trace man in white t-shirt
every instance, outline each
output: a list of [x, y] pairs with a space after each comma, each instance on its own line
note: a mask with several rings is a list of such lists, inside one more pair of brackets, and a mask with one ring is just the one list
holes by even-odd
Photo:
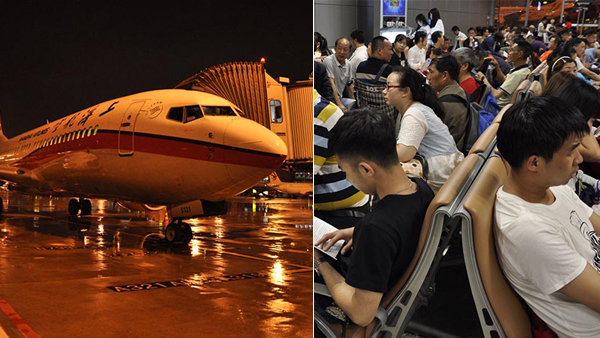
[[352, 43], [354, 50], [353, 54], [347, 59], [352, 63], [351, 70], [351, 75], [353, 79], [356, 78], [356, 71], [358, 66], [361, 62], [365, 61], [369, 58], [367, 47], [365, 44], [365, 38], [363, 30], [356, 30], [351, 33]]
[[585, 117], [576, 109], [556, 97], [537, 97], [511, 107], [504, 115], [497, 133], [497, 147], [510, 168], [504, 186], [498, 189], [496, 203], [496, 241], [499, 259], [505, 275], [512, 286], [531, 308], [560, 337], [600, 337], [600, 272], [599, 242], [596, 232], [600, 232], [600, 217], [581, 201], [566, 184], [575, 174], [582, 159], [577, 149], [583, 135], [590, 132]]

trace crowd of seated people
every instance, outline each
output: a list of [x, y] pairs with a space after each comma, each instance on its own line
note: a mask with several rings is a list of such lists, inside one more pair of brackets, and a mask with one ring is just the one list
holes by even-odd
[[[356, 89], [352, 82], [358, 80], [378, 86], [377, 99], [396, 109], [396, 114], [384, 114], [391, 118], [378, 117], [376, 111], [384, 111], [364, 101], [349, 108], [334, 97], [334, 102], [342, 112], [354, 114], [346, 123], [348, 127], [361, 121], [360, 114], [377, 116], [377, 123], [389, 123], [394, 132], [396, 145], [394, 159], [405, 164], [416, 159], [423, 162], [423, 177], [434, 195], [466, 155], [461, 152], [466, 137], [467, 117], [470, 102], [482, 102], [484, 92], [502, 108], [514, 101], [519, 85], [528, 80], [532, 72], [544, 75], [542, 97], [550, 97], [531, 105], [530, 109], [537, 110], [548, 105], [569, 106], [569, 113], [579, 120], [563, 127], [569, 135], [560, 135], [560, 141], [573, 143], [567, 159], [553, 167], [553, 152], [562, 152], [562, 143], [548, 154], [513, 155], [530, 148], [513, 149], [514, 145], [502, 145], [511, 158], [509, 163], [513, 171], [521, 173], [500, 194], [504, 210], [514, 211], [527, 203], [511, 205], [517, 197], [528, 202], [529, 192], [525, 189], [515, 189], [521, 178], [538, 179], [539, 161], [544, 161], [543, 168], [570, 170], [579, 167], [567, 180], [539, 180], [539, 187], [547, 199], [530, 199], [536, 203], [551, 203], [557, 193], [562, 198], [577, 196], [555, 191], [554, 186], [569, 184], [573, 188], [577, 179], [595, 183], [600, 176], [600, 150], [594, 127], [600, 105], [598, 61], [600, 50], [596, 30], [586, 30], [579, 37], [575, 30], [563, 27], [551, 19], [526, 28], [512, 27], [471, 27], [464, 34], [458, 26], [453, 26], [454, 42], [447, 38], [442, 30], [419, 29], [412, 38], [401, 34], [392, 42], [381, 36], [372, 39], [368, 51], [370, 57], [356, 67], [361, 79], [346, 79], [346, 96], [355, 97]], [[564, 295], [571, 296], [580, 307], [590, 306], [581, 293], [569, 286], [576, 281], [577, 286], [590, 287], [588, 283], [600, 280], [600, 263], [584, 269], [586, 260], [591, 265], [587, 250], [579, 260], [580, 266], [553, 287], [531, 291], [529, 287], [520, 289], [518, 284], [529, 277], [527, 272], [518, 271], [508, 280], [531, 308], [564, 337], [565, 325], [555, 322], [564, 320], [548, 314], [546, 306], [555, 306]], [[365, 186], [376, 173], [389, 172], [379, 159], [365, 155], [365, 149], [354, 153], [341, 150], [342, 173], [355, 175], [347, 181], [363, 193], [377, 195], [376, 186]], [[600, 226], [600, 219], [578, 205], [582, 214], [576, 216], [590, 228], [583, 236], [595, 254], [591, 259], [600, 261], [600, 238], [590, 233]], [[354, 295], [365, 290], [372, 290], [352, 299], [379, 300], [385, 287], [370, 288], [352, 276], [345, 285]], [[374, 309], [370, 303], [367, 315], [356, 309], [357, 304], [338, 302], [341, 312], [349, 310], [347, 323], [369, 324]], [[345, 240], [349, 249], [354, 241], [366, 241], [349, 228], [341, 233], [332, 234], [318, 243], [328, 247], [338, 240]], [[526, 268], [510, 260], [517, 254], [506, 249], [498, 253], [501, 262], [512, 269]], [[594, 306], [582, 313], [600, 328], [600, 308]], [[507, 116], [522, 114], [515, 120], [527, 118], [526, 105], [520, 104], [507, 110]], [[514, 212], [502, 226], [526, 226]], [[320, 76], [327, 76], [331, 86], [336, 84], [335, 73], [327, 71]], [[359, 270], [360, 258], [351, 258], [355, 273]], [[600, 336], [599, 332], [586, 328], [577, 332]], [[560, 119], [540, 118], [543, 123], [562, 123]], [[342, 284], [345, 276], [324, 277]], [[356, 226], [363, 234], [366, 226], [359, 221]], [[574, 257], [580, 248], [571, 248], [570, 255]], [[387, 194], [375, 199], [375, 208]], [[323, 43], [315, 41], [315, 53]], [[501, 127], [504, 139], [509, 128]], [[547, 303], [540, 299], [541, 295], [548, 296]], [[425, 25], [425, 16], [416, 20]], [[585, 133], [580, 123], [586, 121]], [[512, 235], [502, 234], [504, 241]], [[348, 141], [347, 146], [359, 146]], [[401, 189], [409, 184], [397, 184]], [[575, 226], [571, 222], [560, 226]], [[327, 267], [325, 274], [333, 274]], [[543, 134], [543, 128], [534, 130]], [[363, 142], [376, 142], [373, 138]], [[534, 136], [532, 142], [540, 142]]]

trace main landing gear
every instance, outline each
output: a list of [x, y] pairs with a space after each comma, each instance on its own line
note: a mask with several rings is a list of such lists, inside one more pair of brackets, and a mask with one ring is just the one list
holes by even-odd
[[189, 224], [183, 223], [181, 219], [174, 219], [171, 223], [166, 226], [164, 233], [166, 240], [171, 244], [176, 242], [180, 242], [184, 244], [188, 244], [192, 239], [193, 235], [191, 228]]
[[77, 215], [81, 209], [81, 215], [83, 216], [87, 215], [91, 215], [92, 208], [91, 201], [87, 199], [79, 199], [79, 201], [76, 199], [72, 199], [69, 201], [68, 208], [68, 213], [73, 216]]

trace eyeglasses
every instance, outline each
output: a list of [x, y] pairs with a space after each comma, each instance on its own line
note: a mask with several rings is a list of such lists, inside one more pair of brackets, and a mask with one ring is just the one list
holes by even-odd
[[389, 90], [391, 88], [403, 88], [399, 85], [387, 85], [386, 83], [385, 90]]

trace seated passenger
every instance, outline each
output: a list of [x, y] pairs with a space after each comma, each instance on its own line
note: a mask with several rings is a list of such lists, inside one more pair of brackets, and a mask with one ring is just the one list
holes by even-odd
[[599, 337], [600, 333], [600, 262], [598, 239], [593, 232], [600, 231], [600, 217], [582, 202], [566, 184], [576, 173], [582, 158], [577, 148], [583, 136], [590, 132], [585, 117], [575, 108], [555, 97], [535, 97], [510, 108], [503, 116], [497, 134], [497, 146], [503, 158], [510, 165], [504, 186], [497, 191], [495, 216], [497, 221], [496, 236], [498, 255], [504, 273], [511, 285], [541, 319], [560, 337]]
[[578, 149], [581, 154], [584, 162], [596, 162], [600, 161], [600, 146], [594, 135], [593, 121], [596, 119], [600, 102], [600, 96], [594, 87], [583, 80], [574, 76], [570, 73], [563, 73], [566, 75], [554, 76], [550, 80], [541, 95], [557, 97], [563, 100], [571, 106], [576, 108], [583, 114], [587, 121], [590, 129], [582, 139], [581, 143]]
[[373, 320], [383, 295], [388, 289], [398, 281], [410, 263], [416, 250], [424, 217], [428, 206], [434, 194], [424, 181], [418, 178], [408, 178], [398, 160], [393, 123], [387, 115], [374, 109], [353, 109], [341, 117], [331, 132], [329, 147], [337, 159], [339, 167], [346, 173], [346, 178], [355, 186], [367, 194], [377, 194], [379, 200], [372, 211], [353, 228], [335, 231], [324, 236], [316, 243], [317, 247], [323, 245], [326, 250], [339, 240], [346, 241], [341, 253], [351, 252], [346, 272], [344, 276], [331, 265], [339, 262], [329, 262], [318, 249], [314, 251], [314, 267], [316, 274], [322, 276], [335, 303], [342, 311], [320, 298], [315, 301], [316, 310], [333, 323], [337, 322], [334, 317], [343, 320], [339, 324], [346, 322], [345, 315], [358, 326], [366, 326]]
[[427, 181], [431, 188], [436, 192], [448, 178], [454, 168], [464, 157], [458, 149], [448, 128], [442, 121], [445, 116], [445, 110], [435, 95], [435, 93], [422, 76], [414, 70], [409, 68], [396, 68], [388, 77], [387, 87], [384, 91], [385, 98], [387, 103], [396, 107], [402, 116], [397, 141], [398, 158], [402, 162], [406, 162], [414, 158], [417, 152], [425, 158], [428, 164]]
[[514, 67], [506, 76], [504, 74], [495, 58], [489, 58], [491, 63], [496, 67], [497, 71], [496, 80], [501, 86], [497, 89], [493, 87], [483, 73], [479, 72], [477, 75], [477, 79], [481, 82], [481, 81], [491, 88], [493, 94], [501, 108], [510, 103], [514, 92], [522, 81], [524, 81], [531, 72], [527, 61], [532, 52], [530, 43], [517, 39], [511, 46], [509, 50], [509, 55], [507, 60], [513, 63]]
[[444, 108], [445, 114], [443, 121], [448, 127], [458, 149], [463, 149], [465, 135], [467, 123], [467, 114], [468, 100], [465, 91], [459, 86], [457, 82], [460, 70], [459, 62], [451, 55], [444, 55], [437, 58], [433, 59], [429, 67], [427, 77], [432, 88], [438, 93], [438, 97]]
[[600, 81], [600, 76], [587, 68], [586, 68], [580, 58], [585, 58], [585, 52], [586, 44], [584, 40], [577, 38], [573, 38], [566, 42], [559, 52], [558, 50], [558, 55], [563, 56], [568, 56], [574, 59], [577, 65], [577, 71], [582, 74], [585, 78], [596, 81]]
[[396, 118], [398, 114], [393, 107], [387, 106], [383, 97], [382, 90], [393, 67], [389, 64], [393, 53], [392, 44], [388, 39], [382, 36], [378, 36], [372, 39], [370, 47], [371, 52], [369, 58], [358, 65], [356, 72], [355, 84], [357, 103], [360, 108], [372, 108], [382, 110], [389, 115], [392, 119]]
[[424, 65], [426, 60], [427, 35], [424, 31], [416, 31], [414, 38], [414, 45], [409, 49], [408, 54], [408, 65], [413, 69], [417, 70], [421, 70]]
[[465, 47], [456, 49], [452, 53], [457, 60], [460, 66], [460, 70], [458, 80], [460, 86], [468, 95], [473, 95], [479, 87], [479, 85], [476, 80], [472, 77], [471, 72], [478, 62], [477, 56], [474, 51]]
[[[577, 67], [575, 60], [570, 57], [566, 56], [559, 56], [553, 53], [548, 58], [548, 69], [546, 77], [547, 84], [546, 85], [547, 87], [553, 75], [559, 73], [566, 73], [578, 76]], [[556, 86], [560, 84], [560, 82], [555, 82]]]
[[313, 121], [314, 133], [313, 141], [314, 155], [313, 171], [314, 179], [314, 215], [340, 229], [352, 227], [369, 211], [369, 196], [360, 191], [347, 181], [344, 173], [339, 169], [336, 158], [330, 151], [327, 144], [331, 130], [343, 115], [342, 110], [332, 102], [321, 96], [314, 90], [314, 117]]

